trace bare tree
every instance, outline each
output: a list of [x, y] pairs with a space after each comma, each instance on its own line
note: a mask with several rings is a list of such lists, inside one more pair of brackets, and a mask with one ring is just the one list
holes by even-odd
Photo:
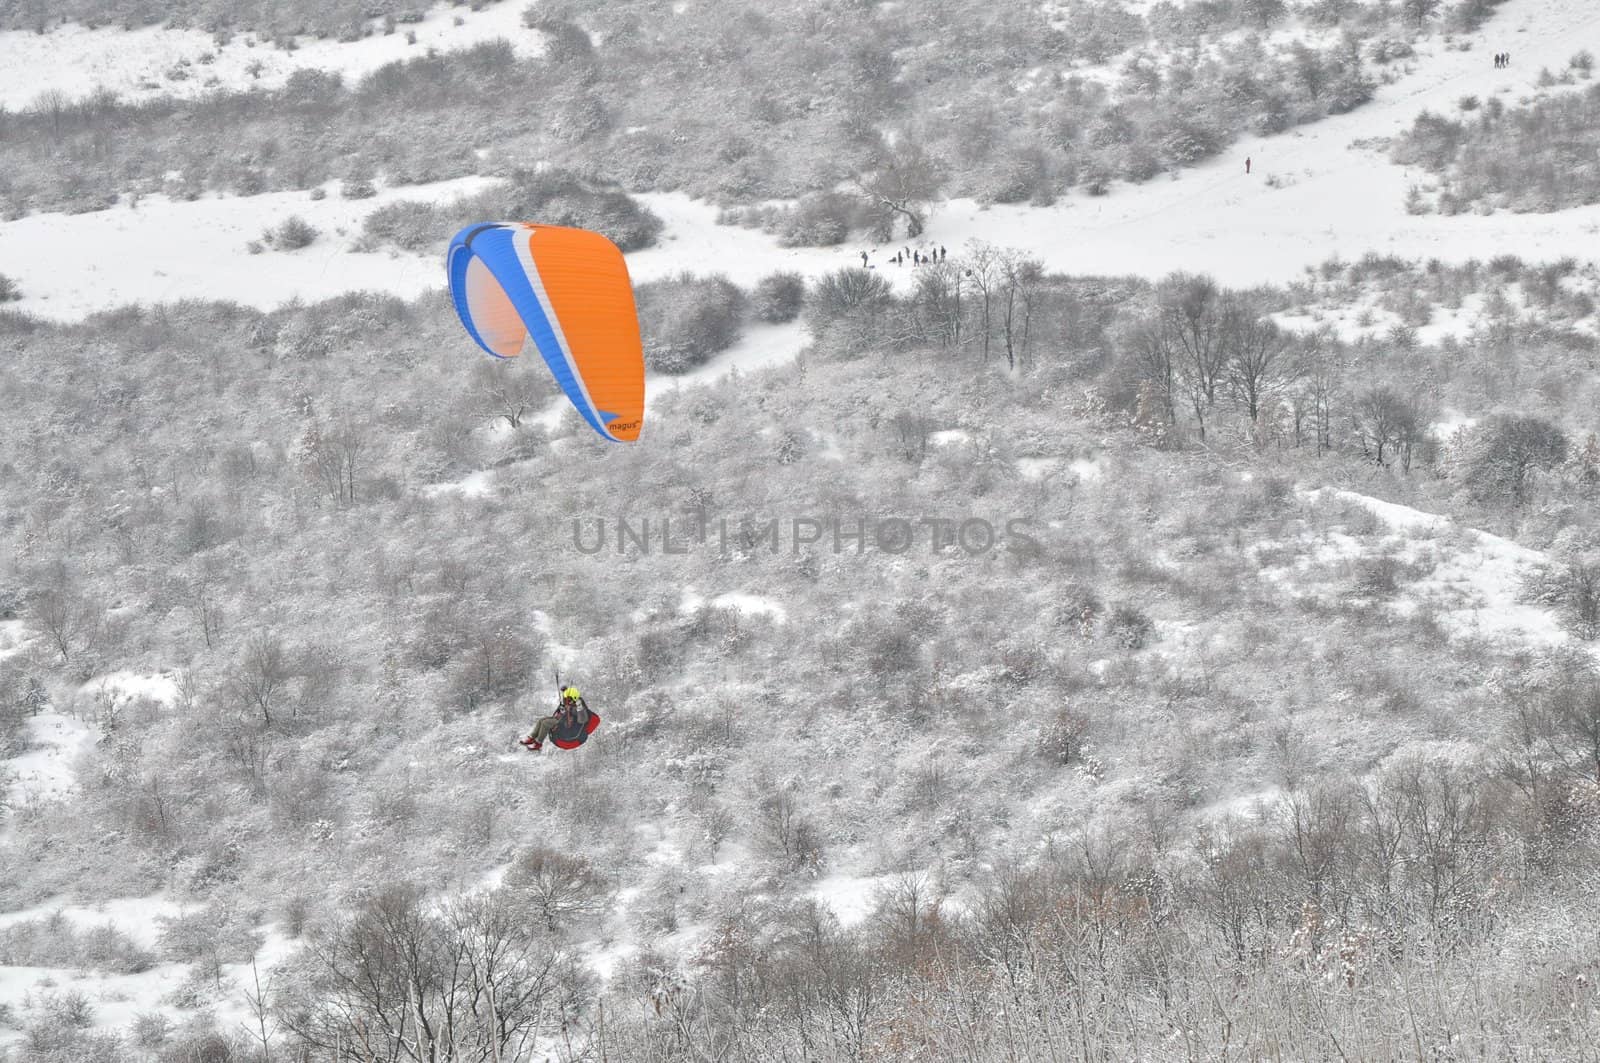
[[1233, 397], [1241, 404], [1253, 428], [1259, 424], [1264, 405], [1288, 381], [1291, 366], [1288, 356], [1292, 338], [1269, 319], [1260, 315], [1243, 299], [1231, 298], [1223, 311], [1223, 327], [1226, 333], [1225, 349], [1227, 354], [1226, 380]]
[[346, 420], [329, 429], [313, 423], [308, 429], [302, 443], [307, 467], [332, 500], [339, 505], [350, 505], [356, 501], [358, 468], [367, 444], [366, 430]]
[[1019, 354], [1026, 359], [1031, 329], [1031, 321], [1044, 273], [1042, 262], [1034, 257], [1009, 248], [1000, 255], [999, 267], [1001, 283], [1003, 337], [1008, 360], [1008, 368], [1015, 369]]
[[1591, 669], [1585, 667], [1555, 686], [1547, 697], [1546, 711], [1559, 741], [1558, 749], [1561, 762], [1578, 777], [1588, 779], [1600, 787], [1600, 680]]
[[1211, 278], [1193, 275], [1176, 274], [1163, 281], [1158, 291], [1160, 320], [1166, 337], [1178, 357], [1179, 376], [1197, 421], [1201, 439], [1206, 437], [1205, 419], [1214, 404], [1228, 364], [1221, 294]]
[[814, 866], [820, 854], [820, 841], [810, 823], [801, 812], [792, 794], [785, 789], [775, 789], [760, 800], [757, 806], [758, 822], [768, 845], [796, 868]]
[[982, 241], [973, 240], [968, 242], [962, 261], [964, 267], [962, 275], [976, 292], [979, 299], [980, 327], [982, 332], [983, 354], [987, 362], [991, 350], [993, 301], [1001, 282], [1001, 265], [1002, 253], [994, 246]]
[[947, 347], [960, 343], [962, 329], [961, 300], [965, 278], [959, 263], [941, 261], [928, 265], [915, 273], [916, 286], [912, 301], [920, 327], [931, 333], [941, 346]]
[[52, 136], [59, 141], [63, 131], [63, 121], [71, 107], [71, 100], [63, 89], [53, 88], [44, 91], [34, 101], [33, 108], [35, 112], [48, 118], [51, 124]]
[[536, 374], [528, 371], [529, 366], [516, 364], [517, 359], [509, 363], [479, 362], [475, 372], [478, 388], [497, 418], [503, 419], [512, 430], [521, 429], [524, 416], [549, 397]]
[[201, 632], [205, 646], [210, 650], [221, 635], [225, 617], [224, 607], [222, 602], [224, 583], [221, 573], [212, 565], [205, 565], [197, 575], [179, 581], [176, 591], [179, 602], [191, 613]]
[[63, 662], [69, 661], [74, 654], [91, 650], [97, 645], [104, 631], [106, 612], [104, 606], [78, 589], [65, 574], [61, 572], [51, 583], [35, 593], [29, 606], [33, 621]]
[[239, 701], [252, 711], [259, 712], [265, 725], [269, 727], [273, 725], [273, 712], [277, 699], [292, 676], [292, 670], [282, 640], [271, 632], [257, 632], [247, 640], [242, 656], [228, 675], [227, 684]]
[[925, 206], [939, 194], [944, 182], [936, 162], [917, 142], [902, 137], [895, 145], [879, 153], [868, 170], [855, 178], [854, 184], [860, 194], [885, 212], [889, 222], [885, 239], [892, 238], [892, 220], [897, 217], [905, 219], [908, 237], [916, 238], [923, 232]]
[[1141, 404], [1141, 423], [1148, 425], [1158, 421], [1169, 427], [1175, 426], [1178, 391], [1178, 364], [1173, 342], [1159, 317], [1138, 320], [1125, 335], [1125, 341], [1141, 384], [1141, 395], [1146, 395], [1155, 401]]
[[1421, 425], [1416, 407], [1391, 388], [1379, 387], [1368, 391], [1357, 400], [1355, 408], [1356, 427], [1365, 454], [1383, 467], [1397, 458], [1401, 460], [1403, 469], [1409, 470], [1414, 445], [1420, 439]]
[[890, 427], [894, 430], [901, 456], [908, 462], [919, 463], [926, 456], [931, 430], [931, 423], [925, 414], [908, 410], [903, 410], [896, 413], [890, 420]]
[[505, 888], [527, 899], [527, 903], [539, 914], [548, 930], [554, 930], [568, 920], [602, 911], [610, 901], [611, 889], [604, 879], [587, 861], [538, 845], [524, 851], [508, 871], [504, 881]]
[[1334, 412], [1342, 394], [1346, 365], [1340, 346], [1329, 330], [1325, 329], [1303, 338], [1295, 355], [1296, 364], [1295, 375], [1298, 382], [1291, 399], [1295, 422], [1294, 429], [1296, 445], [1301, 445], [1304, 421], [1309, 417], [1317, 457], [1333, 448]]
[[1502, 501], [1521, 507], [1528, 499], [1530, 480], [1535, 471], [1556, 468], [1566, 459], [1568, 448], [1567, 437], [1560, 427], [1542, 418], [1501, 416], [1480, 427], [1475, 434], [1475, 453], [1470, 464], [1471, 490], [1480, 501]]
[[529, 1058], [535, 1038], [558, 1027], [564, 1010], [588, 987], [566, 953], [550, 941], [530, 934], [513, 899], [503, 890], [434, 907], [416, 885], [396, 885], [380, 891], [347, 923], [314, 936], [307, 946], [305, 967], [299, 983], [281, 990], [275, 1012], [309, 1058], [396, 1063], [480, 1063]]

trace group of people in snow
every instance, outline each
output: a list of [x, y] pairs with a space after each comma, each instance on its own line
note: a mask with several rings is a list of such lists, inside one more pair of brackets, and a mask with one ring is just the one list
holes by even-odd
[[[898, 266], [910, 263], [915, 267], [945, 261], [947, 257], [947, 249], [941, 244], [926, 249], [905, 247], [895, 253], [888, 261]], [[876, 254], [876, 248], [872, 252], [864, 251], [859, 252], [863, 268], [875, 268], [870, 261], [870, 254]]]
[[1494, 62], [1496, 69], [1509, 67], [1509, 52], [1503, 52], [1501, 53], [1496, 53], [1494, 57]]

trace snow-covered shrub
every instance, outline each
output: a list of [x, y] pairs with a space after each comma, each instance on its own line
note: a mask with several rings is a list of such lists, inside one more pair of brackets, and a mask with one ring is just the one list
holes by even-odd
[[81, 930], [62, 915], [48, 918], [22, 921], [0, 928], [0, 957], [9, 966], [78, 968], [114, 974], [136, 974], [150, 969], [155, 963], [155, 956], [113, 925], [100, 924]]
[[279, 250], [290, 251], [298, 250], [310, 245], [317, 239], [318, 231], [301, 217], [291, 216], [278, 226], [263, 234], [264, 243]]
[[1062, 706], [1042, 728], [1038, 737], [1037, 748], [1040, 755], [1058, 764], [1070, 765], [1081, 756], [1090, 727], [1090, 720], [1086, 715], [1068, 706]]
[[1351, 67], [1334, 80], [1326, 98], [1328, 113], [1336, 115], [1348, 112], [1370, 101], [1375, 93], [1377, 86], [1376, 82], [1365, 74], [1357, 67]]
[[[591, 183], [568, 171], [550, 168], [543, 171], [519, 171], [513, 174], [508, 188], [489, 193], [499, 200], [499, 209], [488, 213], [496, 216], [515, 218], [536, 218], [545, 223], [592, 229], [605, 235], [626, 252], [654, 245], [663, 225], [659, 218], [624, 192]], [[477, 208], [478, 200], [475, 196], [470, 202]]]
[[1358, 558], [1353, 566], [1352, 593], [1362, 598], [1384, 599], [1391, 598], [1398, 593], [1401, 564], [1397, 558], [1389, 556]]
[[756, 286], [751, 296], [751, 311], [758, 320], [768, 323], [783, 323], [791, 321], [798, 316], [804, 304], [806, 291], [805, 280], [799, 273], [781, 272], [764, 277]]
[[995, 162], [978, 189], [978, 198], [982, 201], [1004, 204], [1028, 202], [1045, 193], [1051, 192], [1049, 169], [1043, 153], [1031, 145], [1007, 152]]
[[420, 250], [447, 238], [446, 231], [454, 220], [444, 216], [443, 211], [436, 204], [402, 201], [378, 207], [363, 219], [362, 246], [374, 248], [390, 245], [407, 250]]
[[156, 1050], [165, 1044], [172, 1033], [172, 1022], [164, 1013], [157, 1011], [139, 1013], [135, 1018], [131, 1032], [134, 1044], [147, 1052]]
[[1600, 640], [1600, 555], [1587, 555], [1574, 551], [1558, 563], [1541, 567], [1529, 576], [1523, 591], [1532, 601], [1560, 609], [1563, 626], [1577, 638], [1587, 641]]
[[641, 285], [636, 292], [646, 365], [652, 371], [672, 374], [685, 372], [733, 344], [740, 334], [745, 298], [741, 290], [723, 276], [701, 277], [681, 273], [678, 277]]
[[371, 198], [377, 195], [377, 189], [373, 180], [367, 176], [356, 176], [345, 179], [341, 184], [341, 197], [348, 200], [357, 200]]
[[803, 195], [795, 208], [785, 214], [778, 228], [779, 244], [786, 247], [812, 246], [816, 247], [835, 246], [843, 242], [857, 223], [861, 203], [854, 197], [834, 190]]
[[1390, 36], [1382, 36], [1371, 41], [1367, 48], [1367, 57], [1372, 63], [1385, 64], [1410, 57], [1415, 54], [1411, 45], [1405, 40]]
[[893, 299], [893, 291], [889, 281], [877, 272], [851, 267], [845, 267], [823, 276], [814, 283], [807, 304], [807, 316], [814, 328], [864, 307], [885, 305]]
[[1123, 649], [1134, 650], [1142, 649], [1149, 641], [1154, 629], [1153, 622], [1143, 611], [1132, 605], [1122, 604], [1116, 607], [1106, 624], [1106, 631]]
[[21, 300], [22, 296], [20, 287], [14, 279], [0, 273], [0, 303]]

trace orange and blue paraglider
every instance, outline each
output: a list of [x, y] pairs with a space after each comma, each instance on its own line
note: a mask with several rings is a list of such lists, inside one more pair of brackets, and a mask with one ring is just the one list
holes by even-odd
[[644, 414], [644, 370], [642, 346], [632, 290], [622, 252], [602, 234], [580, 229], [528, 223], [488, 223], [466, 227], [452, 239], [447, 256], [449, 283], [457, 313], [472, 338], [489, 354], [502, 359], [519, 356], [529, 337], [567, 396], [586, 422], [606, 439], [619, 442], [637, 440]]

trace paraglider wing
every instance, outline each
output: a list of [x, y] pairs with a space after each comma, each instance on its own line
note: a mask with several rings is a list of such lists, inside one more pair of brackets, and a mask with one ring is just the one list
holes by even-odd
[[588, 230], [535, 224], [491, 223], [466, 227], [453, 238], [446, 258], [449, 284], [458, 315], [470, 335], [487, 353], [502, 359], [519, 356], [529, 338], [580, 415], [604, 438], [617, 442], [637, 440], [644, 413], [644, 369], [642, 347], [632, 289], [622, 252], [606, 237]]

